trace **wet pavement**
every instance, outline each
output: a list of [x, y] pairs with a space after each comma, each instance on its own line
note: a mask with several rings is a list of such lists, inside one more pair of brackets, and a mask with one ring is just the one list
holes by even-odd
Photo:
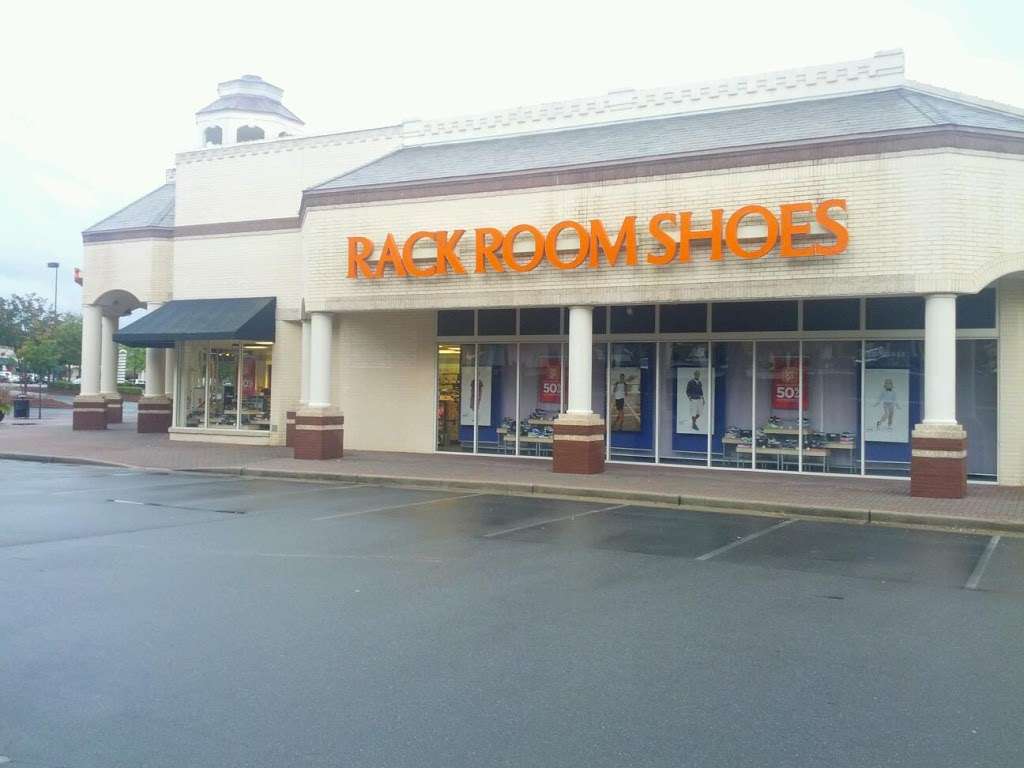
[[0, 754], [16, 766], [635, 766], [1016, 766], [1024, 749], [1024, 539], [692, 511], [656, 507], [338, 483], [304, 482], [0, 461], [5, 484], [0, 521]]

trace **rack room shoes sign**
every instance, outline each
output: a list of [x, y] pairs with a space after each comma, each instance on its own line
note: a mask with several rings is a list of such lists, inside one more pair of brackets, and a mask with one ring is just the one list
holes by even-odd
[[[760, 205], [745, 205], [725, 216], [725, 209], [712, 209], [700, 225], [695, 225], [693, 212], [659, 212], [646, 221], [646, 231], [657, 247], [639, 254], [637, 216], [626, 216], [613, 235], [602, 220], [594, 219], [585, 224], [571, 220], [560, 221], [545, 232], [531, 224], [518, 224], [505, 231], [491, 227], [476, 228], [470, 236], [465, 230], [417, 231], [401, 242], [390, 232], [380, 244], [364, 236], [348, 236], [348, 279], [378, 279], [386, 277], [420, 278], [472, 273], [528, 273], [545, 263], [559, 270], [610, 268], [646, 264], [661, 266], [691, 261], [693, 243], [708, 244], [708, 258], [716, 262], [727, 258], [756, 261], [777, 249], [781, 258], [830, 257], [844, 252], [850, 239], [845, 222], [846, 200], [830, 198], [819, 203], [805, 202], [781, 204], [776, 210]], [[468, 236], [472, 238], [472, 256], [458, 250]]]

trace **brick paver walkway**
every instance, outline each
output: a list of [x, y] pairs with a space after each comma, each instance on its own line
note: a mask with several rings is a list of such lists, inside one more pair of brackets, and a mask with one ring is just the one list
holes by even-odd
[[170, 441], [166, 435], [138, 435], [133, 424], [118, 425], [102, 432], [73, 432], [65, 425], [44, 423], [14, 427], [8, 422], [0, 423], [0, 457], [32, 455], [106, 462], [145, 467], [182, 470], [213, 469], [259, 473], [312, 473], [318, 476], [404, 481], [419, 480], [426, 484], [488, 484], [509, 492], [581, 494], [694, 505], [702, 504], [766, 511], [845, 514], [878, 522], [909, 522], [996, 528], [1024, 532], [1024, 489], [972, 484], [966, 500], [912, 499], [905, 480], [809, 476], [636, 465], [609, 464], [603, 476], [556, 475], [550, 471], [549, 461], [453, 455], [351, 451], [341, 460], [312, 462], [293, 459], [291, 449], [280, 447], [234, 446], [196, 442]]

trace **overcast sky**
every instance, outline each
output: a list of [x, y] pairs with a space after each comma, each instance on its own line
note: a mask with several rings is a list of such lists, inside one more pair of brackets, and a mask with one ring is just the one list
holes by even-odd
[[7, 3], [4, 12], [4, 40], [0, 48], [0, 170], [0, 294], [34, 291], [52, 299], [53, 275], [46, 262], [61, 262], [60, 307], [77, 311], [81, 292], [71, 281], [72, 267], [81, 265], [81, 230], [161, 184], [176, 151], [195, 148], [194, 112], [215, 98], [217, 82], [256, 73], [285, 90], [284, 101], [314, 132], [375, 127], [414, 118], [442, 117], [596, 94], [623, 87], [646, 88], [866, 57], [883, 48], [904, 48], [910, 78], [1024, 107], [1024, 13], [1019, 2], [975, 0], [971, 2], [874, 0], [843, 4], [732, 1], [728, 3], [630, 2], [435, 2], [323, 3], [199, 2]]

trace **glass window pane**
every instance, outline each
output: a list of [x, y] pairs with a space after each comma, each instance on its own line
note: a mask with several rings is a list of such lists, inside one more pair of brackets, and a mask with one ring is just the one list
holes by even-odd
[[971, 329], [988, 328], [995, 328], [996, 314], [995, 288], [987, 288], [974, 295], [961, 295], [956, 298], [956, 322], [957, 328]]
[[974, 479], [995, 480], [997, 470], [997, 357], [998, 343], [995, 339], [983, 340], [965, 340], [957, 341], [956, 403], [958, 420], [968, 433], [968, 476]]
[[865, 348], [865, 355], [863, 419], [865, 446], [865, 470], [868, 474], [905, 476], [909, 474], [911, 453], [910, 436], [911, 430], [922, 418], [923, 374], [923, 341], [867, 341]]
[[713, 332], [797, 331], [798, 306], [796, 301], [754, 301], [752, 302], [733, 302], [717, 303], [712, 305], [712, 322]]
[[866, 300], [866, 329], [871, 330], [912, 330], [924, 328], [924, 298], [919, 296], [891, 297], [870, 298]]
[[[442, 451], [473, 452], [473, 434], [475, 419], [473, 399], [467, 395], [475, 389], [474, 345], [438, 344], [438, 385], [437, 430], [437, 448]], [[463, 408], [463, 387], [468, 387], [466, 402]]]
[[211, 348], [208, 361], [209, 389], [209, 427], [220, 429], [236, 429], [238, 417], [238, 363], [239, 349], [237, 345], [215, 346]]
[[609, 405], [610, 433], [611, 437], [610, 450], [612, 460], [641, 461], [654, 461], [655, 363], [656, 347], [655, 343], [620, 343], [611, 345]]
[[708, 440], [712, 402], [707, 343], [669, 342], [661, 345], [660, 382], [659, 452], [661, 462], [705, 466], [707, 462]]
[[442, 336], [474, 336], [474, 310], [440, 310], [437, 314], [437, 335]]
[[558, 335], [560, 331], [560, 323], [561, 309], [556, 307], [548, 307], [544, 308], [526, 308], [520, 310], [520, 334], [527, 335]]
[[519, 454], [529, 456], [551, 456], [553, 441], [553, 424], [561, 409], [562, 397], [562, 345], [558, 343], [532, 343], [519, 345], [521, 358], [519, 392]]
[[514, 309], [490, 309], [478, 311], [478, 332], [480, 336], [497, 335], [516, 335], [516, 313]]
[[[595, 334], [603, 334], [607, 333], [607, 321], [608, 306], [594, 307], [593, 316], [592, 332]], [[565, 328], [568, 328], [568, 318], [566, 318]]]
[[712, 344], [712, 356], [714, 379], [712, 390], [712, 406], [714, 418], [714, 431], [712, 437], [712, 465], [718, 466], [750, 468], [752, 464], [752, 399], [753, 355], [751, 342], [727, 342]]
[[[825, 471], [839, 473], [860, 473], [860, 400], [861, 378], [860, 364], [861, 346], [860, 341], [806, 341], [803, 345], [807, 399], [804, 444], [806, 448], [820, 448], [827, 451], [824, 466]], [[817, 463], [805, 456], [804, 471], [815, 471]]]
[[270, 431], [271, 378], [272, 345], [264, 344], [247, 344], [243, 346], [242, 361], [242, 391], [240, 429]]
[[611, 333], [653, 333], [655, 328], [655, 305], [638, 305], [634, 306], [611, 306]]
[[[786, 342], [758, 342], [756, 346], [757, 368], [754, 421], [756, 430], [755, 468], [798, 472], [799, 466], [801, 426], [801, 408], [807, 408], [807, 388], [801, 385], [801, 366], [798, 341]], [[810, 471], [823, 471], [827, 452], [822, 448], [804, 448], [804, 466]]]
[[180, 375], [178, 395], [178, 419], [177, 426], [200, 428], [204, 427], [206, 423], [207, 348], [202, 344], [189, 342], [179, 346], [178, 353]]
[[677, 304], [663, 305], [659, 306], [660, 316], [660, 333], [705, 333], [707, 329], [707, 303], [694, 303], [692, 304]]
[[477, 410], [477, 453], [514, 454], [517, 423], [515, 411], [516, 395], [516, 344], [480, 344], [478, 350], [477, 380], [481, 398]]
[[809, 331], [825, 331], [860, 330], [860, 301], [856, 299], [827, 299], [825, 300], [805, 300], [803, 306], [803, 329]]

